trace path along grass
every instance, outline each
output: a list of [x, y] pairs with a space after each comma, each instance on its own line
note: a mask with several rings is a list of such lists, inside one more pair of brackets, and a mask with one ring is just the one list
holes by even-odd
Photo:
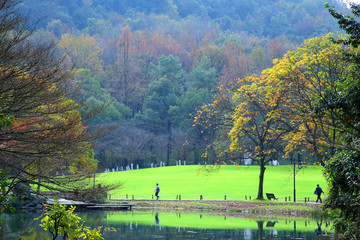
[[[161, 199], [176, 199], [177, 195], [181, 195], [181, 199], [199, 199], [201, 194], [204, 199], [216, 199], [223, 200], [226, 194], [227, 200], [245, 200], [245, 196], [255, 199], [257, 195], [259, 179], [259, 166], [221, 166], [219, 171], [208, 175], [198, 170], [203, 166], [193, 165], [187, 166], [176, 166], [153, 168], [100, 174], [96, 179], [100, 182], [114, 183], [117, 182], [123, 182], [123, 188], [109, 193], [112, 199], [121, 199], [126, 198], [126, 194], [130, 199], [134, 195], [135, 199], [151, 199], [156, 183], [159, 183]], [[285, 166], [268, 166], [265, 173], [264, 186], [264, 197], [266, 197], [265, 193], [274, 193], [278, 200], [283, 201], [290, 196], [292, 202], [294, 189], [293, 176], [294, 173], [292, 165]], [[318, 183], [326, 193], [327, 185], [323, 175], [321, 166], [303, 166], [302, 170], [297, 169], [296, 176], [296, 196], [298, 201], [304, 201], [305, 197], [310, 197], [310, 201], [314, 201], [316, 197], [313, 193]]]

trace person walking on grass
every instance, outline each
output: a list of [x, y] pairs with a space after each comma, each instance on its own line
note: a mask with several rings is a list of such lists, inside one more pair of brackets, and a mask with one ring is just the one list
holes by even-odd
[[157, 201], [159, 199], [159, 195], [160, 189], [158, 185], [158, 183], [156, 183], [155, 191], [154, 189], [155, 194]]
[[320, 184], [317, 184], [317, 188], [315, 189], [314, 194], [318, 195], [317, 196], [316, 204], [319, 200], [320, 202], [321, 203], [322, 203], [321, 194], [322, 192], [324, 195], [325, 197], [325, 195], [322, 189], [319, 185]]

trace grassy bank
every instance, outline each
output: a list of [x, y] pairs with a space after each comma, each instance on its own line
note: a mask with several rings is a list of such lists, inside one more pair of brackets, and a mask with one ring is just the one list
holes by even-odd
[[[179, 194], [184, 199], [199, 199], [201, 194], [204, 199], [224, 199], [225, 194], [228, 200], [245, 200], [245, 196], [249, 197], [256, 198], [257, 194], [259, 178], [259, 166], [222, 166], [218, 172], [208, 175], [199, 170], [202, 166], [194, 165], [188, 166], [176, 166], [107, 173], [100, 174], [97, 178], [97, 182], [105, 182], [109, 183], [124, 182], [123, 188], [110, 192], [111, 198], [124, 199], [127, 195], [129, 199], [134, 195], [135, 199], [151, 199], [155, 187], [155, 183], [159, 183], [161, 190], [160, 195], [162, 199], [175, 199]], [[285, 166], [267, 167], [265, 174], [264, 187], [264, 192], [274, 193], [278, 197], [280, 201], [284, 201], [286, 196], [293, 198], [293, 166]], [[326, 182], [322, 173], [322, 167], [318, 166], [305, 166], [296, 172], [296, 196], [298, 201], [304, 201], [304, 197], [309, 197], [313, 201], [316, 199], [313, 193], [317, 183], [326, 191]]]

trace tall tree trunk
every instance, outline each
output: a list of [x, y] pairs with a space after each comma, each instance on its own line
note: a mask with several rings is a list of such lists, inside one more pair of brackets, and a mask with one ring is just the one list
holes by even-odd
[[167, 131], [168, 135], [167, 146], [167, 153], [166, 166], [169, 166], [170, 153], [171, 147], [171, 137], [172, 139], [171, 132], [171, 123], [169, 120], [167, 123]]
[[199, 155], [197, 147], [194, 147], [194, 164], [198, 164], [199, 162]]
[[170, 147], [171, 149], [170, 142], [170, 137], [169, 135], [167, 146], [167, 154], [166, 163], [167, 161], [166, 166], [169, 166], [170, 152]]
[[101, 149], [99, 155], [99, 160], [105, 167], [106, 165], [106, 151], [105, 149]]
[[38, 178], [37, 193], [38, 197], [40, 194], [40, 189], [41, 181], [41, 177], [40, 177], [42, 173], [41, 168], [41, 166], [39, 162], [38, 165], [38, 173], [39, 177]]
[[261, 160], [260, 168], [259, 183], [258, 194], [257, 199], [260, 200], [264, 200], [263, 194], [263, 190], [264, 174], [266, 169], [265, 165], [265, 161], [263, 160]]

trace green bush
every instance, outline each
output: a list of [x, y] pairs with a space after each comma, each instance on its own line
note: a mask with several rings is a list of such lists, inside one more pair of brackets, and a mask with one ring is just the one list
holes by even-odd
[[41, 217], [34, 219], [37, 220], [41, 219], [41, 223], [40, 226], [50, 233], [53, 240], [57, 239], [57, 237], [62, 236], [62, 239], [82, 240], [80, 239], [92, 240], [103, 239], [101, 232], [100, 233], [102, 226], [91, 230], [89, 227], [83, 226], [83, 220], [74, 213], [75, 207], [71, 206], [68, 210], [63, 206], [57, 203], [57, 204], [51, 206], [46, 204], [47, 209], [42, 213]]

